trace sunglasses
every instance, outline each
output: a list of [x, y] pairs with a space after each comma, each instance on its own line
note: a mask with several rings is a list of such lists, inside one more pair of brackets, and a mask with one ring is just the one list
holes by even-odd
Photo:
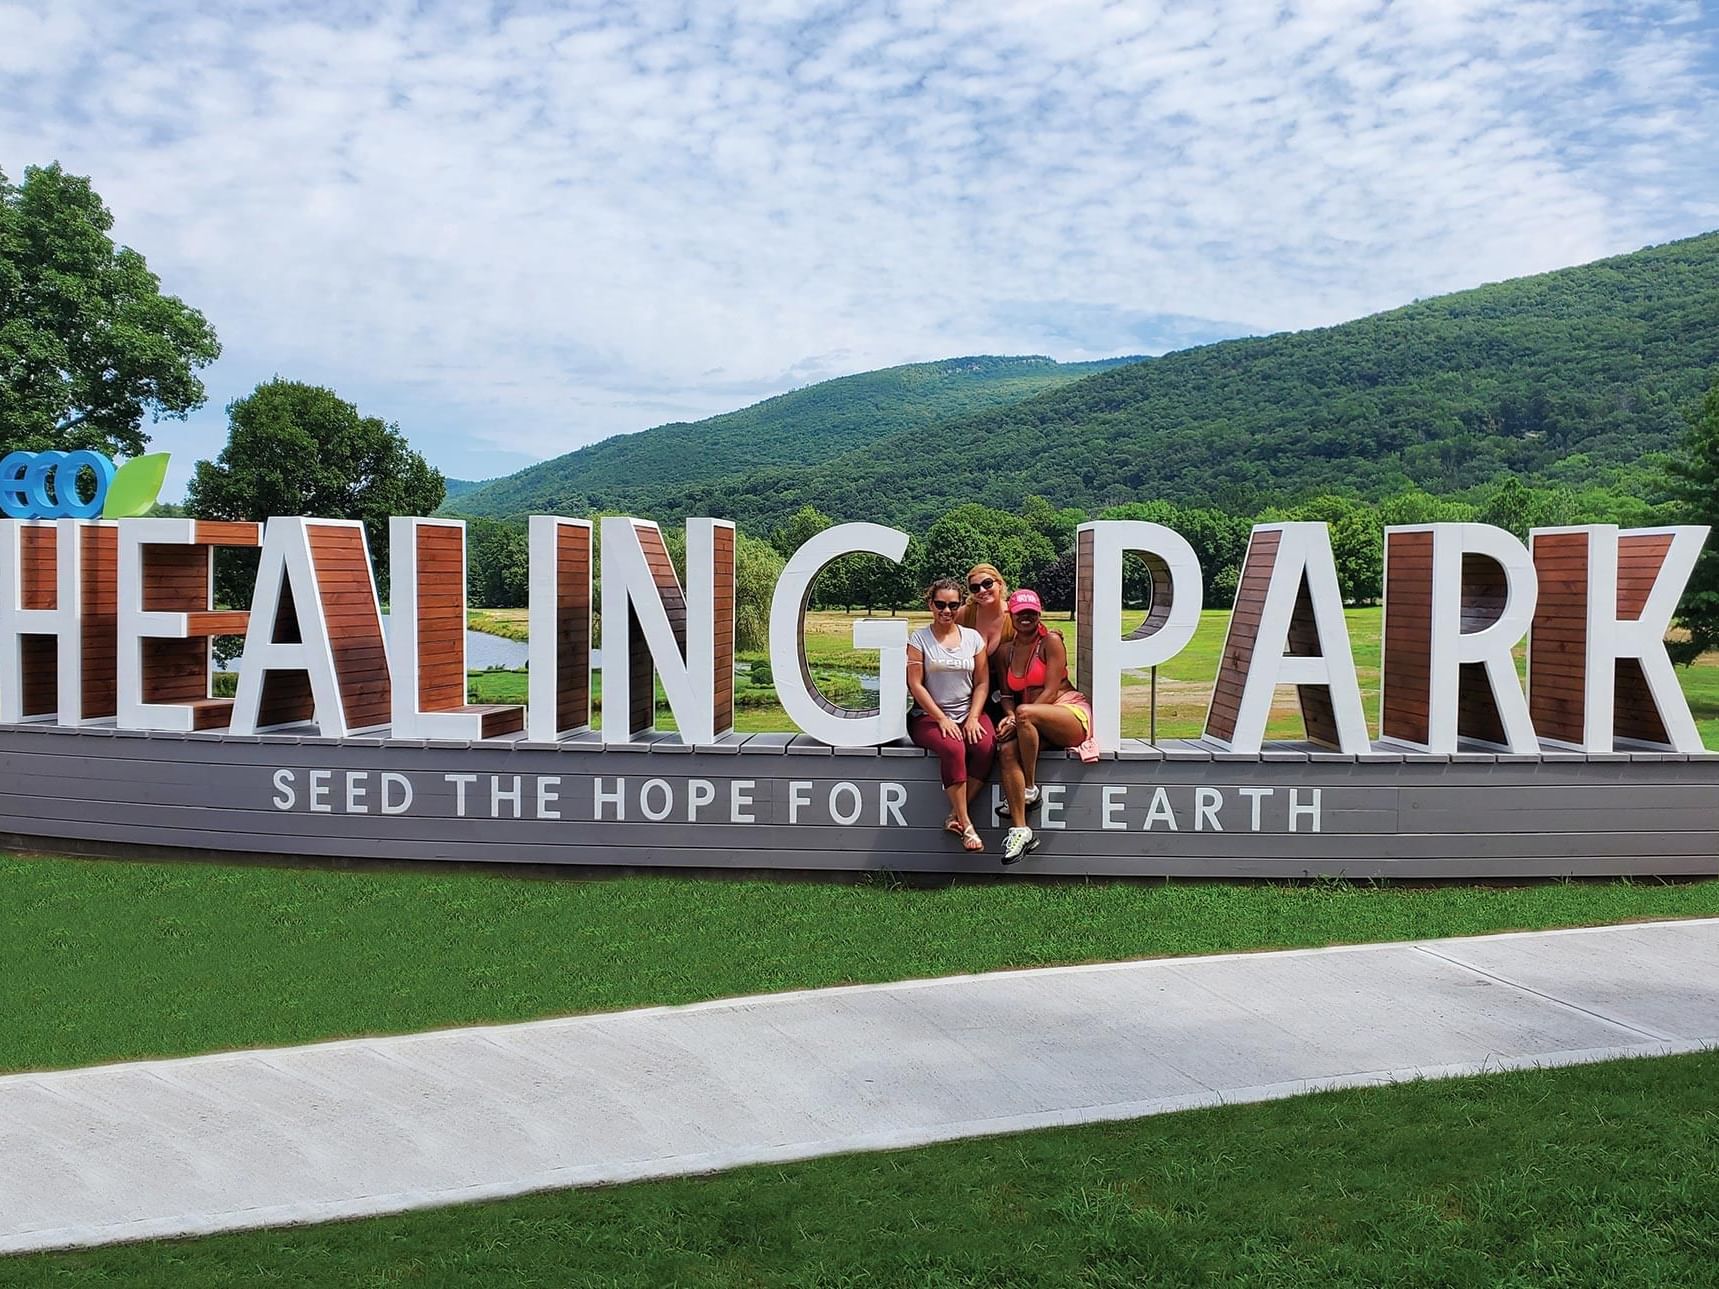
[[958, 610], [962, 606], [960, 601], [933, 600], [933, 606], [936, 610], [953, 612]]
[[1036, 619], [1040, 617], [1040, 610], [1023, 609], [1015, 611], [1014, 617], [1022, 619]]
[[988, 577], [976, 582], [969, 582], [968, 587], [969, 591], [975, 594], [992, 589], [996, 584], [996, 580]]

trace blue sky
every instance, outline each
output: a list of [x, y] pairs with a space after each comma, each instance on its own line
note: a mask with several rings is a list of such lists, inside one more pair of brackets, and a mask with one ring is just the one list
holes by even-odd
[[224, 404], [273, 374], [320, 383], [399, 425], [432, 461], [455, 477], [489, 477], [619, 432], [708, 415], [835, 374], [966, 353], [1048, 353], [1063, 360], [1163, 350], [1236, 334], [1327, 324], [1453, 289], [1576, 263], [1719, 227], [1719, 13], [1699, 3], [1517, 2], [1104, 4], [1083, 0], [576, 4], [173, 4], [0, 0], [0, 169], [56, 160], [92, 179], [116, 215], [116, 233], [217, 326], [226, 354], [207, 374], [209, 408], [156, 434], [177, 457], [169, 491], [224, 440]]

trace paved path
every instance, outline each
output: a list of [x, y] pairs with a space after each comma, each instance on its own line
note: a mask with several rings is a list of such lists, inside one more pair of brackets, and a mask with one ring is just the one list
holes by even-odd
[[0, 1251], [18, 1251], [374, 1214], [551, 1188], [651, 1177], [1285, 1096], [1320, 1088], [1688, 1050], [1719, 1043], [1719, 919], [1548, 933], [1063, 968], [812, 991], [549, 1021], [0, 1078]]

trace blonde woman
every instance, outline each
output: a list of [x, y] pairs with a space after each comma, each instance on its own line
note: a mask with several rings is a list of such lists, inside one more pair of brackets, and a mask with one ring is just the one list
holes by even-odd
[[984, 640], [988, 657], [994, 657], [1000, 646], [1012, 639], [1014, 632], [1013, 623], [1005, 608], [1008, 592], [1007, 584], [1000, 571], [991, 564], [983, 563], [973, 567], [967, 575], [966, 582], [969, 598], [960, 615], [960, 625], [977, 630]]

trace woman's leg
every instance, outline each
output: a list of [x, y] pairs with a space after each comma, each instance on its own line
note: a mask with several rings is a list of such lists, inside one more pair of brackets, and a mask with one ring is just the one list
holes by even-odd
[[1036, 762], [1042, 745], [1047, 744], [1054, 747], [1074, 747], [1084, 741], [1086, 734], [1084, 725], [1071, 707], [1061, 704], [1034, 703], [1021, 705], [1016, 712], [1018, 735], [1021, 746], [1020, 754], [1025, 778], [1025, 785], [1029, 788], [1036, 783]]
[[967, 809], [966, 763], [965, 744], [959, 739], [951, 739], [942, 734], [936, 721], [928, 716], [916, 716], [909, 720], [909, 735], [913, 742], [933, 752], [939, 759], [940, 775], [951, 804], [951, 815], [963, 832], [972, 825]]
[[991, 772], [996, 748], [994, 723], [988, 713], [980, 713], [982, 736], [978, 742], [965, 744], [965, 768], [967, 776], [967, 801], [971, 818], [971, 804], [982, 792]]
[[1025, 782], [1018, 741], [1012, 738], [999, 744], [997, 753], [1000, 761], [1000, 780], [1009, 808], [1012, 827], [1026, 827]]

